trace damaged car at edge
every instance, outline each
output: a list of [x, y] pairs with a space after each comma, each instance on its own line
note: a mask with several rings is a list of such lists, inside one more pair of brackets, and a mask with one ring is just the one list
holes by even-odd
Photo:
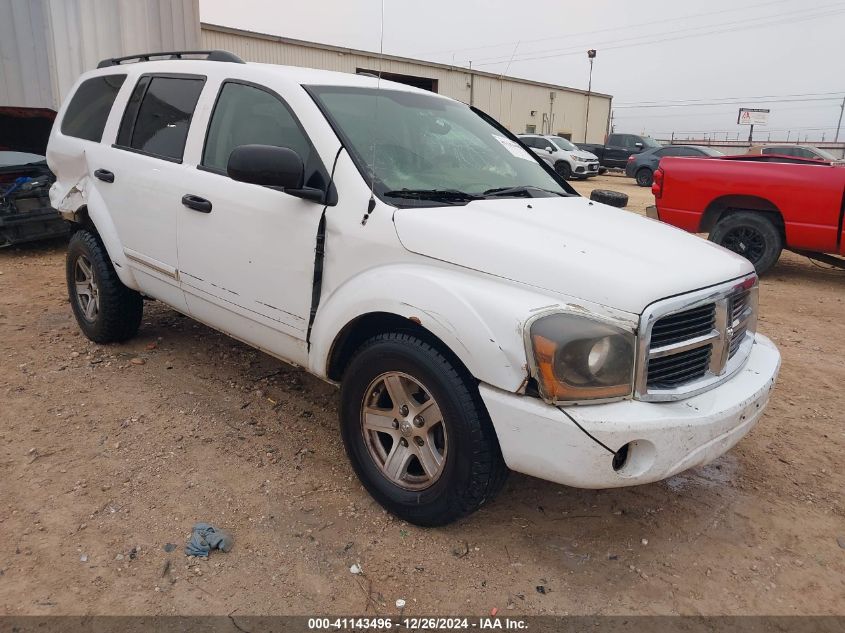
[[100, 344], [130, 339], [141, 325], [144, 295], [340, 386], [340, 433], [355, 472], [371, 495], [394, 514], [419, 525], [442, 525], [477, 510], [500, 490], [509, 469], [578, 488], [608, 488], [653, 482], [718, 458], [758, 422], [775, 383], [781, 357], [771, 341], [757, 332], [758, 281], [748, 260], [704, 240], [631, 213], [586, 200], [505, 128], [479, 110], [440, 95], [371, 77], [243, 62], [228, 52], [212, 51], [206, 60], [140, 57], [102, 61], [98, 70], [84, 74], [63, 106], [49, 142], [48, 161], [57, 176], [50, 198], [75, 228], [65, 264], [71, 306], [83, 334]]
[[50, 204], [49, 191], [55, 179], [46, 162], [45, 154], [51, 127], [56, 113], [50, 109], [0, 107], [0, 248], [17, 244], [68, 235], [70, 226]]

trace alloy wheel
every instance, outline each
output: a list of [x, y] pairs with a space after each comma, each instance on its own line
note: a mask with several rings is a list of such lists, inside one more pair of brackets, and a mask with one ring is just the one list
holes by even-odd
[[415, 378], [400, 372], [387, 372], [376, 377], [369, 385], [361, 411], [361, 428], [369, 454], [384, 476], [395, 485], [407, 490], [418, 491], [426, 489], [433, 485], [442, 474], [445, 466], [448, 446], [448, 437], [441, 410], [427, 388]]
[[766, 245], [764, 236], [754, 228], [746, 226], [739, 226], [729, 231], [724, 237], [722, 242], [722, 246], [741, 255], [750, 261], [755, 264], [760, 260], [765, 252]]
[[76, 294], [76, 300], [83, 316], [87, 321], [91, 322], [95, 321], [99, 312], [99, 288], [93, 272], [93, 268], [89, 259], [84, 255], [80, 255], [76, 261], [74, 267], [74, 278]]

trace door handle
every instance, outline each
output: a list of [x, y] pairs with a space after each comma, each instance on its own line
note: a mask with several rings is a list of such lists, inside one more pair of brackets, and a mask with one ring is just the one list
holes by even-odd
[[102, 169], [98, 169], [94, 171], [94, 176], [98, 179], [104, 182], [110, 183], [114, 182], [115, 178], [114, 174], [110, 171]]
[[204, 213], [210, 213], [212, 210], [212, 203], [204, 198], [191, 194], [187, 194], [182, 197], [182, 204], [191, 209]]

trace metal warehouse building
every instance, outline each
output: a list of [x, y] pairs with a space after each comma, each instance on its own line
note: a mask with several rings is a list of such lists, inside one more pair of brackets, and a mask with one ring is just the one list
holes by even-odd
[[[231, 51], [248, 61], [274, 63], [354, 73], [377, 73], [380, 68], [384, 77], [423, 88], [472, 104], [499, 120], [513, 132], [556, 133], [577, 142], [584, 142], [588, 95], [581, 90], [431, 62], [369, 52], [200, 23], [198, 0], [0, 0], [0, 106], [57, 108], [81, 72], [94, 68], [101, 59], [155, 51], [218, 49]], [[586, 142], [602, 142], [607, 131], [612, 97], [592, 92], [589, 98], [589, 127]]]
[[[286, 38], [203, 23], [201, 27], [201, 44], [203, 48], [229, 50], [245, 60], [348, 72], [377, 74], [381, 66], [382, 77], [430, 90], [475, 106], [491, 115], [515, 133], [528, 132], [559, 134], [576, 142], [585, 142], [584, 137], [588, 95], [586, 91], [431, 62], [386, 55], [380, 60], [376, 53]], [[586, 142], [602, 143], [607, 131], [612, 99], [610, 95], [592, 92], [590, 96], [589, 125]]]

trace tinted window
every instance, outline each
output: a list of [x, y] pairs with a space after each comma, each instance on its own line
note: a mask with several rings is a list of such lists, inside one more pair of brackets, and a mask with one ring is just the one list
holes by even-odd
[[107, 75], [86, 80], [81, 84], [72, 98], [68, 106], [61, 124], [61, 132], [66, 135], [96, 142], [100, 142], [107, 119], [118, 92], [127, 75]]
[[606, 146], [622, 146], [624, 142], [623, 135], [613, 134], [608, 136]]
[[139, 81], [127, 106], [118, 137], [118, 145], [135, 149], [158, 156], [180, 160], [182, 157], [191, 119], [204, 82], [201, 78], [145, 77]]
[[286, 147], [295, 150], [307, 166], [310, 162], [312, 151], [310, 143], [287, 107], [275, 96], [263, 90], [251, 86], [235, 83], [226, 83], [221, 91], [210, 122], [201, 165], [225, 171], [231, 151], [240, 145], [259, 144]]
[[655, 150], [654, 154], [661, 157], [666, 156], [680, 156], [684, 155], [684, 148], [678, 147], [667, 147], [656, 151]]

